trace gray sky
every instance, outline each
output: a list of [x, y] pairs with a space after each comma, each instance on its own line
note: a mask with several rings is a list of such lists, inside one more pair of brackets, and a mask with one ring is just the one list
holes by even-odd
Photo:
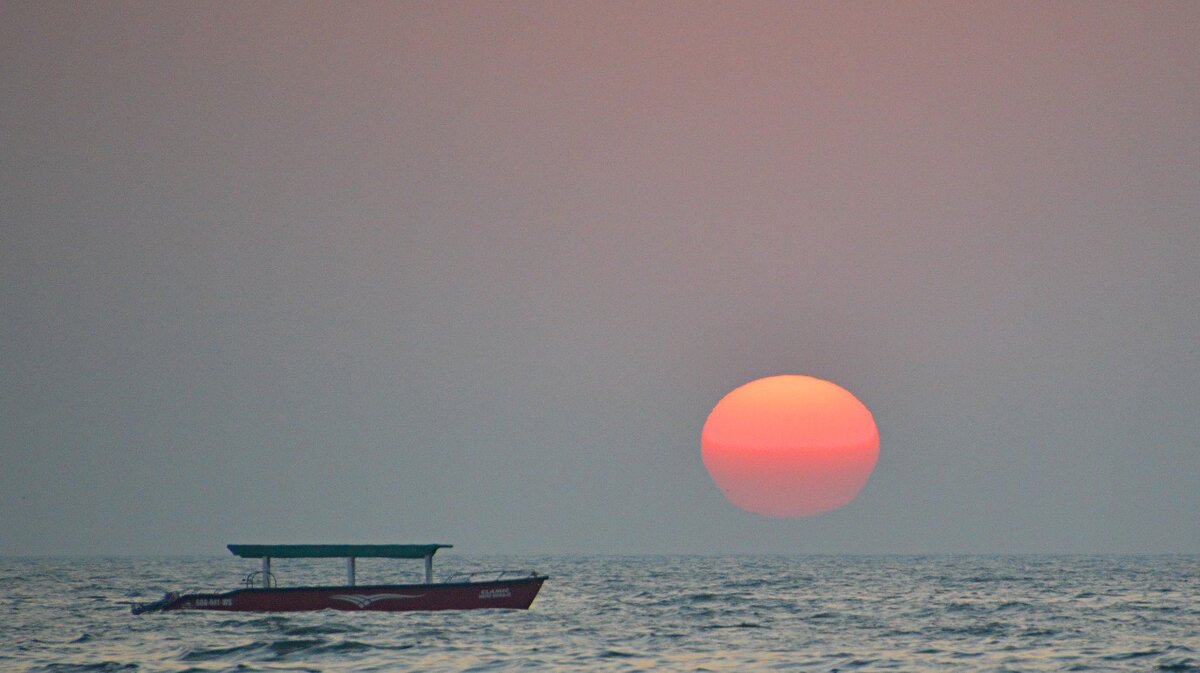
[[[1, 2], [0, 19], [0, 553], [222, 553], [225, 542], [449, 542], [469, 552], [1200, 552], [1200, 3], [454, 3], [398, 4]], [[860, 497], [844, 509], [815, 519], [770, 520], [735, 509], [710, 482], [700, 458], [699, 431], [710, 408], [734, 386], [777, 372], [816, 375], [847, 387], [873, 411], [882, 437], [878, 466]]]

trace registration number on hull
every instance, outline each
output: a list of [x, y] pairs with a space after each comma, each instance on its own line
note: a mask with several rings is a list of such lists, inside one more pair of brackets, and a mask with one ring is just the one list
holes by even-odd
[[511, 589], [506, 587], [502, 588], [485, 589], [481, 590], [479, 598], [482, 599], [486, 599], [507, 598], [511, 597]]
[[194, 606], [198, 608], [211, 607], [232, 607], [233, 603], [232, 598], [198, 598], [194, 600]]

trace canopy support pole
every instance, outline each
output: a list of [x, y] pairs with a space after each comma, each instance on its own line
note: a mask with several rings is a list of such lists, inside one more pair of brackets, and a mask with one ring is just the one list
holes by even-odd
[[348, 557], [346, 560], [347, 584], [349, 586], [355, 586], [355, 557]]
[[424, 557], [425, 565], [425, 584], [433, 584], [433, 567], [432, 562], [433, 558], [433, 554], [431, 553]]
[[271, 565], [271, 561], [270, 557], [266, 557], [264, 556], [262, 560], [262, 585], [264, 589], [270, 589]]

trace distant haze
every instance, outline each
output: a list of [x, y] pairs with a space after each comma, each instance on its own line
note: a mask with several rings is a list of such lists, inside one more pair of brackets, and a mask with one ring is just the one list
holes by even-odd
[[[1200, 3], [795, 3], [751, 2], [233, 3], [3, 2], [0, 12], [0, 554], [220, 554], [226, 542], [448, 542], [464, 553], [1200, 552]], [[851, 505], [816, 519], [771, 520], [741, 511], [722, 498], [700, 462], [700, 428], [713, 405], [736, 385], [784, 372], [834, 380], [869, 406], [880, 429], [880, 457], [870, 481]]]

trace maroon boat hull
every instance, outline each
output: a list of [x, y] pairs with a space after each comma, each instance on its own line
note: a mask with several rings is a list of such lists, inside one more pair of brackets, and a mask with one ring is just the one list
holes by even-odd
[[547, 577], [533, 576], [518, 579], [460, 583], [345, 586], [335, 587], [251, 588], [221, 593], [199, 593], [182, 595], [161, 606], [158, 610], [210, 610], [244, 612], [276, 612], [330, 610], [414, 611], [459, 610], [491, 608], [508, 609], [528, 609]]

